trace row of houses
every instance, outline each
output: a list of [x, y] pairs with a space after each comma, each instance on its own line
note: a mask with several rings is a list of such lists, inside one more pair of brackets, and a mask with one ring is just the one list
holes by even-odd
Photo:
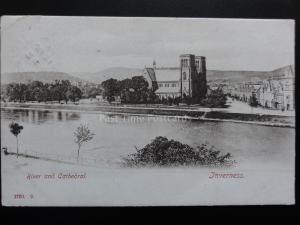
[[256, 99], [259, 105], [268, 108], [284, 110], [294, 110], [295, 108], [294, 94], [295, 86], [295, 71], [293, 65], [289, 65], [269, 72], [269, 78], [259, 81], [251, 82], [247, 82], [230, 85], [223, 85], [223, 91], [238, 99], [242, 101], [248, 102], [252, 99]]

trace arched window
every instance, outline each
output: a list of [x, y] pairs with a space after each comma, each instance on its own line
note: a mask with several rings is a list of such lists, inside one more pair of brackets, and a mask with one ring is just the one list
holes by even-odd
[[186, 72], [183, 72], [183, 80], [186, 80]]

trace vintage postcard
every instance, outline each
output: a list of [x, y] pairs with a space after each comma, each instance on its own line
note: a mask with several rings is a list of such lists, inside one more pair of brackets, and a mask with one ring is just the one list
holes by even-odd
[[289, 205], [295, 203], [295, 111], [294, 20], [232, 19], [178, 18], [24, 16], [2, 16], [1, 21], [1, 165], [2, 205], [7, 206], [176, 206], [199, 205], [259, 205], [280, 204]]

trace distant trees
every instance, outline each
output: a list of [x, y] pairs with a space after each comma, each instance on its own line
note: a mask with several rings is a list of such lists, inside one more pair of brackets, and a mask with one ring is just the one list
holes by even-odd
[[147, 102], [148, 92], [148, 83], [144, 77], [142, 76], [134, 76], [136, 77], [132, 77], [131, 82], [132, 87], [131, 87], [134, 91], [133, 90], [134, 96], [135, 97], [131, 100], [135, 103], [145, 103]]
[[257, 107], [259, 104], [258, 100], [256, 96], [257, 95], [252, 94], [254, 95], [250, 96], [249, 103], [250, 106]]
[[26, 84], [12, 83], [7, 86], [6, 91], [6, 95], [10, 101], [16, 101], [20, 102], [25, 101], [33, 101], [42, 102], [53, 101], [57, 101], [60, 103], [63, 99], [66, 103], [70, 100], [74, 102], [82, 97], [82, 93], [79, 88], [71, 84], [69, 80], [56, 80], [52, 83], [45, 83], [38, 81], [33, 81]]
[[105, 81], [101, 84], [103, 88], [103, 97], [107, 99], [109, 103], [110, 102], [114, 101], [116, 96], [120, 96], [121, 103], [140, 104], [150, 104], [157, 103], [169, 105], [179, 105], [179, 103], [184, 103], [188, 105], [197, 103], [205, 107], [212, 107], [221, 108], [226, 107], [227, 96], [224, 93], [221, 87], [215, 90], [211, 90], [210, 93], [207, 93], [204, 98], [194, 100], [192, 97], [185, 94], [181, 97], [171, 97], [171, 96], [159, 98], [155, 93], [158, 88], [157, 82], [153, 82], [151, 88], [149, 88], [149, 85], [146, 79], [142, 76], [135, 76], [130, 79], [129, 78], [119, 81], [115, 79], [109, 79]]
[[224, 108], [226, 105], [226, 101], [227, 99], [226, 94], [224, 94], [221, 88], [219, 88], [215, 90], [211, 90], [211, 92], [201, 101], [200, 105], [207, 107], [214, 108]]
[[109, 103], [115, 100], [115, 96], [119, 95], [120, 91], [119, 86], [120, 88], [120, 84], [118, 80], [112, 78], [102, 82], [101, 84], [104, 90], [103, 95], [104, 99], [105, 97]]
[[150, 102], [148, 88], [149, 84], [148, 83], [143, 76], [135, 76], [130, 79], [127, 79], [120, 81], [121, 98], [121, 102], [126, 103], [136, 103], [134, 104], [143, 103], [147, 103], [149, 100]]
[[102, 89], [97, 87], [85, 87], [83, 91], [82, 96], [84, 98], [96, 98], [97, 95], [101, 95], [102, 93]]
[[69, 99], [68, 95], [69, 93], [69, 89], [73, 87], [70, 82], [69, 80], [55, 80], [55, 82], [50, 85], [52, 99], [58, 101], [59, 103], [63, 100], [67, 103]]
[[76, 130], [74, 133], [74, 138], [75, 136], [74, 142], [78, 145], [77, 154], [77, 163], [79, 162], [79, 158], [80, 150], [81, 147], [84, 143], [89, 141], [93, 139], [94, 133], [91, 132], [87, 125], [83, 125], [81, 124]]
[[49, 94], [48, 85], [45, 84], [39, 81], [34, 81], [26, 85], [27, 87], [26, 86], [25, 96], [25, 100], [29, 99], [32, 100], [39, 101], [37, 102], [47, 101], [48, 96]]
[[22, 102], [20, 101], [23, 101], [25, 97], [25, 93], [27, 92], [27, 85], [18, 83], [12, 83], [7, 86], [7, 96], [8, 96], [10, 100]]
[[67, 98], [69, 98], [72, 102], [76, 102], [78, 100], [82, 97], [82, 93], [80, 89], [78, 87], [74, 86], [70, 86], [68, 89], [67, 94]]
[[153, 83], [152, 81], [152, 85], [151, 89], [148, 89], [148, 102], [151, 103], [157, 103], [159, 100], [158, 94], [157, 96], [156, 93], [155, 93], [158, 88], [158, 85], [156, 81], [154, 81]]
[[134, 89], [132, 87], [132, 79], [127, 78], [127, 79], [122, 80], [118, 83], [120, 83], [120, 92], [121, 102], [126, 103], [133, 101], [133, 99], [135, 99]]
[[50, 95], [52, 100], [57, 101], [60, 103], [63, 98], [62, 95], [60, 85], [61, 87], [60, 83], [62, 83], [58, 80], [54, 80], [56, 81], [50, 85]]
[[59, 89], [59, 90], [63, 99], [66, 103], [66, 105], [69, 99], [68, 94], [69, 94], [69, 90], [72, 86], [69, 80], [63, 80], [60, 82]]
[[16, 138], [17, 142], [17, 157], [19, 156], [18, 145], [18, 136], [21, 131], [23, 128], [24, 127], [15, 122], [11, 122], [9, 125], [10, 131]]
[[149, 85], [146, 79], [142, 76], [135, 76], [130, 79], [129, 78], [119, 81], [115, 79], [109, 79], [105, 81], [101, 84], [104, 90], [103, 93], [103, 97], [107, 99], [109, 103], [110, 102], [114, 101], [116, 96], [120, 96], [122, 103], [131, 103], [135, 104], [144, 103], [154, 103], [157, 98], [158, 98], [155, 93], [158, 87], [156, 82], [153, 82], [152, 88], [149, 88]]

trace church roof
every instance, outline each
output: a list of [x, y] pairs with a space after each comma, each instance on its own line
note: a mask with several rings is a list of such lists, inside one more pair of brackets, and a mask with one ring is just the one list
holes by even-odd
[[152, 81], [155, 81], [156, 79], [155, 72], [153, 68], [144, 68], [146, 69], [149, 76]]
[[156, 68], [155, 71], [155, 75], [156, 79], [158, 82], [167, 81], [179, 81], [180, 79], [180, 68], [174, 67], [170, 67], [168, 68]]
[[[147, 79], [151, 78], [150, 79], [151, 81], [164, 82], [161, 87], [160, 84], [156, 93], [165, 93], [170, 94], [179, 93], [180, 91], [180, 81], [179, 83], [180, 77], [180, 68], [174, 67], [165, 67], [163, 68], [155, 68], [157, 69], [151, 68], [145, 68], [145, 71], [147, 75], [148, 73]], [[168, 83], [168, 86], [165, 85], [165, 83]], [[176, 83], [175, 87], [172, 85]]]

